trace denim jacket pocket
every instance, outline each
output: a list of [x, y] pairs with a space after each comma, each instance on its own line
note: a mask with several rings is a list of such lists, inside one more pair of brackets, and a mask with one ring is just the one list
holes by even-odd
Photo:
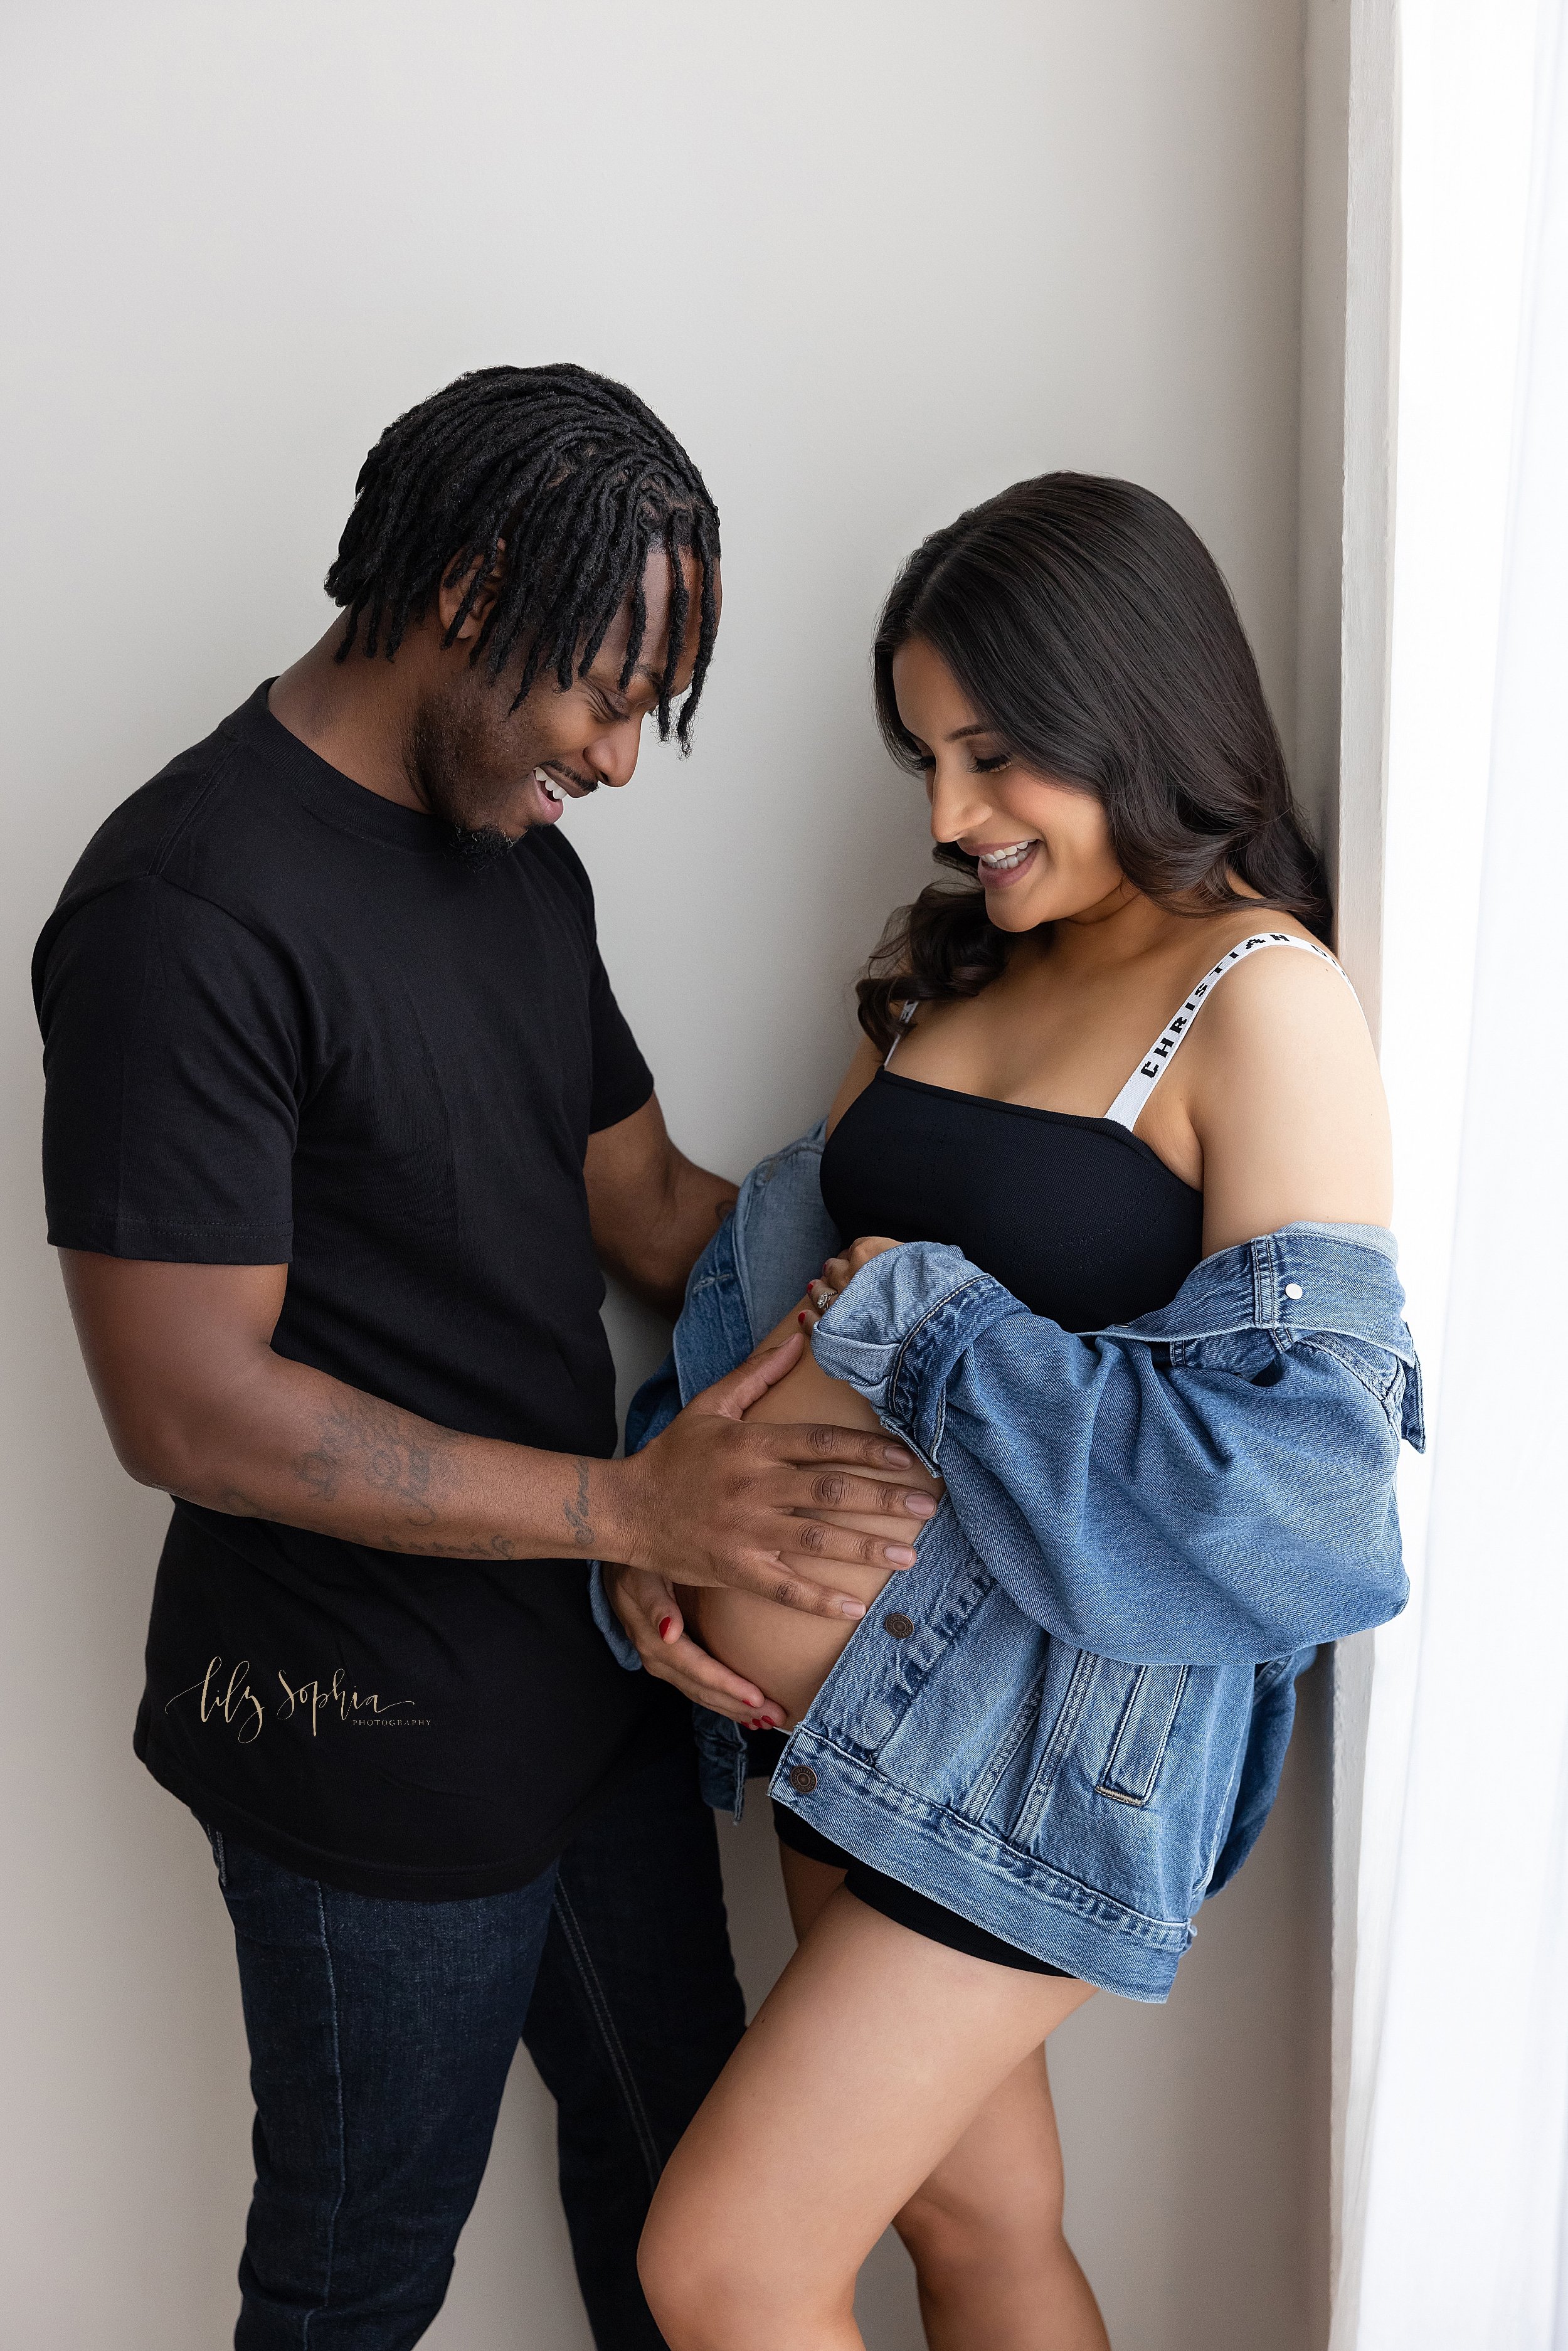
[[1109, 1753], [1097, 1781], [1095, 1792], [1125, 1804], [1143, 1808], [1152, 1799], [1191, 1668], [1185, 1665], [1144, 1665], [1136, 1667]]
[[1030, 1725], [1031, 1735], [992, 1795], [988, 1816], [1009, 1815], [1004, 1832], [1017, 1844], [1043, 1851], [1042, 1839], [1074, 1846], [1080, 1831], [1068, 1826], [1065, 1816], [1055, 1831], [1047, 1831], [1048, 1817], [1061, 1805], [1083, 1827], [1103, 1799], [1136, 1812], [1151, 1806], [1169, 1759], [1180, 1775], [1184, 1761], [1178, 1719], [1193, 1670], [1188, 1665], [1130, 1664], [1051, 1644], [1047, 1673], [1035, 1693], [1040, 1711]]

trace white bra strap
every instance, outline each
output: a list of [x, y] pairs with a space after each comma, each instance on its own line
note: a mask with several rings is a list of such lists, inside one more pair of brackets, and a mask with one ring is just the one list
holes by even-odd
[[1346, 977], [1334, 957], [1314, 942], [1284, 932], [1255, 935], [1237, 945], [1204, 977], [1162, 1031], [1106, 1113], [1106, 1119], [1132, 1130], [1209, 991], [1239, 961], [1261, 949], [1282, 946], [1315, 954]]
[[894, 1055], [912, 1023], [916, 1008], [916, 1003], [913, 999], [906, 1002], [900, 1016], [898, 1030], [885, 1055], [882, 1066], [884, 1071], [890, 1067]]

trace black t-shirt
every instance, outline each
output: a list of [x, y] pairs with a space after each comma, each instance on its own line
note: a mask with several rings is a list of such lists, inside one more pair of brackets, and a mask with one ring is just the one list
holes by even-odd
[[[444, 826], [364, 789], [320, 759], [269, 715], [265, 689], [121, 806], [92, 840], [40, 939], [34, 970], [47, 1071], [45, 1180], [52, 1242], [135, 1259], [289, 1266], [276, 1351], [449, 1428], [560, 1451], [608, 1458], [615, 1444], [613, 1384], [582, 1173], [588, 1135], [638, 1111], [653, 1085], [598, 956], [589, 880], [559, 832], [538, 829], [488, 865], [461, 858]], [[362, 1892], [430, 1898], [497, 1892], [534, 1876], [615, 1779], [677, 1733], [681, 1708], [615, 1664], [591, 1622], [581, 1562], [480, 1563], [400, 1555], [177, 1501], [157, 1577], [136, 1750], [158, 1780], [205, 1819], [301, 1871]]]

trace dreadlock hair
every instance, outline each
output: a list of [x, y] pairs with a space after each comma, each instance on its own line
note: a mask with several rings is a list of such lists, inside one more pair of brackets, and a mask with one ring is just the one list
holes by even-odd
[[498, 678], [522, 647], [515, 711], [538, 677], [552, 671], [563, 692], [591, 666], [621, 605], [631, 596], [632, 623], [619, 682], [623, 692], [637, 664], [647, 626], [643, 579], [649, 554], [662, 549], [670, 563], [671, 595], [666, 651], [656, 710], [661, 740], [671, 734], [671, 700], [690, 612], [682, 554], [689, 549], [700, 571], [698, 653], [674, 732], [684, 752], [712, 654], [717, 622], [718, 514], [699, 473], [675, 437], [629, 388], [572, 363], [525, 368], [499, 366], [465, 373], [395, 420], [366, 456], [326, 590], [349, 614], [338, 661], [361, 642], [365, 656], [394, 658], [407, 628], [431, 610], [442, 586], [468, 580], [464, 599], [441, 643], [449, 647], [497, 569], [501, 581], [469, 656]]
[[[1242, 623], [1218, 566], [1190, 526], [1155, 494], [1121, 480], [1059, 472], [1016, 484], [925, 538], [892, 586], [873, 649], [873, 693], [880, 730], [895, 760], [916, 770], [925, 756], [901, 720], [892, 678], [895, 653], [916, 637], [938, 653], [980, 716], [1026, 769], [1077, 784], [1102, 801], [1117, 864], [1132, 885], [1170, 911], [1197, 914], [1249, 905], [1287, 910], [1326, 940], [1332, 917], [1323, 868], [1294, 799], [1284, 756]], [[936, 862], [963, 874], [968, 887], [936, 883], [894, 916], [857, 988], [861, 1027], [883, 1048], [898, 1033], [900, 1007], [976, 996], [1004, 970], [1013, 938], [989, 923], [974, 859], [951, 843], [936, 850]]]

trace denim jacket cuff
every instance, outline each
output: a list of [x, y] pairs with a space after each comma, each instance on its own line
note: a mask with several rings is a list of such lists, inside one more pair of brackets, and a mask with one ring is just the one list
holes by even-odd
[[610, 1602], [604, 1588], [602, 1564], [596, 1561], [590, 1564], [589, 1594], [591, 1613], [595, 1623], [619, 1664], [629, 1671], [642, 1671], [642, 1661]]
[[886, 1250], [864, 1266], [823, 1317], [812, 1335], [813, 1354], [824, 1372], [852, 1385], [872, 1405], [885, 1426], [901, 1437], [932, 1470], [942, 1436], [947, 1379], [957, 1358], [994, 1322], [1023, 1311], [1013, 1295], [949, 1245], [918, 1242]]

